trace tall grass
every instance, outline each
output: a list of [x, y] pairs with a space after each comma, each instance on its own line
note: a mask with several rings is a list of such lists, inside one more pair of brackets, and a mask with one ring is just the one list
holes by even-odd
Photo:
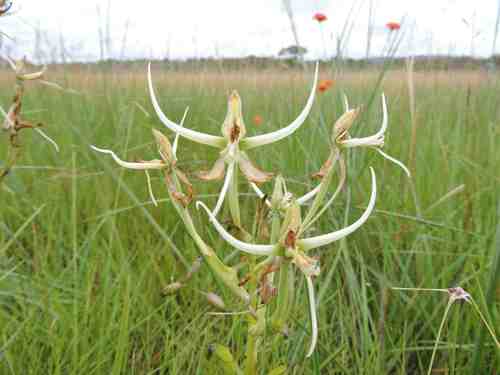
[[[161, 206], [156, 208], [149, 201], [144, 175], [116, 169], [113, 162], [90, 152], [89, 143], [112, 148], [125, 158], [155, 156], [151, 127], [164, 130], [153, 113], [146, 93], [145, 65], [125, 69], [58, 72], [51, 78], [81, 92], [78, 96], [33, 87], [25, 96], [24, 111], [35, 111], [62, 148], [58, 155], [34, 134], [26, 133], [21, 140], [25, 152], [7, 182], [11, 192], [0, 190], [0, 374], [154, 374], [195, 374], [216, 373], [207, 348], [215, 341], [230, 346], [236, 357], [242, 358], [244, 331], [237, 319], [207, 315], [211, 308], [200, 291], [215, 291], [232, 303], [208, 272], [198, 272], [186, 289], [173, 296], [164, 296], [161, 289], [182, 275], [197, 253], [168, 201], [162, 179], [154, 175], [153, 185]], [[362, 229], [339, 244], [319, 251], [323, 272], [318, 281], [320, 335], [317, 354], [305, 361], [304, 343], [308, 336], [306, 285], [298, 287], [295, 324], [289, 328], [289, 336], [259, 362], [268, 371], [284, 361], [291, 374], [422, 374], [427, 368], [447, 300], [438, 295], [425, 296], [389, 291], [392, 286], [439, 288], [461, 285], [471, 293], [498, 332], [498, 289], [492, 275], [500, 163], [500, 131], [498, 105], [498, 78], [478, 71], [414, 71], [415, 114], [411, 115], [405, 71], [387, 71], [380, 87], [388, 97], [390, 121], [387, 142], [387, 153], [404, 159], [414, 138], [415, 191], [423, 213], [416, 217], [414, 201], [404, 196], [403, 173], [369, 151], [358, 152], [349, 165], [350, 187], [314, 229], [320, 233], [356, 218], [369, 196], [367, 166], [376, 167], [380, 192], [375, 213]], [[239, 90], [250, 135], [284, 126], [298, 114], [307, 95], [309, 74], [278, 68], [261, 72], [248, 67], [238, 72], [218, 73], [205, 68], [198, 72], [169, 71], [168, 66], [157, 63], [157, 89], [166, 113], [180, 119], [187, 104], [191, 109], [185, 125], [217, 134], [225, 113], [226, 95], [232, 87]], [[285, 171], [289, 187], [299, 195], [314, 184], [309, 176], [318, 170], [328, 153], [327, 138], [334, 120], [342, 113], [341, 91], [333, 89], [320, 95], [306, 124], [292, 137], [253, 157], [262, 170]], [[435, 370], [468, 374], [474, 356], [478, 373], [493, 373], [500, 368], [499, 353], [487, 339], [476, 340], [483, 327], [472, 310], [459, 307], [452, 309], [435, 358]], [[338, 84], [354, 104], [368, 103], [379, 78], [377, 71], [346, 71], [338, 77]], [[190, 173], [209, 167], [218, 155], [182, 139], [179, 160]], [[352, 133], [372, 134], [381, 122], [380, 109], [373, 104]], [[221, 255], [229, 256], [232, 252], [193, 210], [199, 229]], [[220, 185], [197, 183], [198, 198], [213, 201]], [[248, 185], [240, 185], [244, 205], [254, 205]], [[446, 197], [450, 191], [463, 183], [465, 192]], [[0, 91], [1, 103], [9, 103], [9, 91]], [[251, 123], [257, 113], [264, 121], [260, 128]], [[412, 116], [418, 119], [418, 130], [412, 135]]]

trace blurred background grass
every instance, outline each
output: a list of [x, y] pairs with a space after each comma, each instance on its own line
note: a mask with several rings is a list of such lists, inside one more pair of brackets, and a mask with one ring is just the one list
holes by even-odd
[[[112, 149], [125, 160], [156, 158], [151, 129], [160, 129], [172, 139], [172, 134], [160, 124], [150, 104], [146, 86], [146, 64], [83, 66], [50, 69], [48, 79], [80, 92], [71, 94], [35, 85], [27, 89], [23, 108], [25, 117], [44, 122], [46, 132], [60, 144], [61, 152], [57, 153], [34, 132], [21, 132], [23, 153], [0, 196], [0, 374], [102, 374], [193, 374], [216, 373], [208, 352], [209, 343], [228, 344], [241, 359], [244, 339], [240, 318], [207, 316], [212, 309], [199, 291], [212, 291], [222, 295], [233, 309], [241, 308], [219, 287], [205, 267], [176, 296], [163, 296], [162, 288], [185, 273], [183, 261], [192, 262], [197, 253], [169, 203], [163, 180], [155, 174], [152, 187], [161, 202], [158, 208], [150, 203], [144, 173], [120, 169], [109, 157], [90, 151], [89, 144]], [[315, 252], [321, 257], [322, 275], [315, 281], [321, 301], [319, 305], [320, 334], [318, 351], [311, 360], [303, 360], [309, 336], [305, 287], [299, 277], [293, 323], [288, 339], [269, 338], [261, 345], [280, 349], [265, 353], [259, 364], [267, 371], [284, 362], [292, 374], [419, 374], [425, 372], [447, 300], [441, 293], [404, 293], [389, 290], [393, 287], [445, 288], [460, 285], [472, 294], [493, 326], [498, 330], [499, 284], [493, 276], [500, 246], [495, 247], [500, 175], [500, 135], [497, 74], [477, 69], [425, 68], [415, 69], [415, 163], [412, 169], [416, 195], [403, 172], [371, 150], [349, 152], [349, 185], [313, 231], [324, 233], [355, 220], [367, 203], [370, 189], [367, 166], [376, 168], [379, 193], [375, 212], [361, 229], [341, 242]], [[343, 113], [342, 93], [347, 94], [352, 105], [365, 105], [365, 113], [350, 133], [361, 136], [373, 134], [381, 124], [380, 93], [386, 92], [390, 114], [385, 151], [408, 164], [413, 131], [405, 66], [350, 69], [322, 65], [321, 78], [334, 80], [334, 87], [319, 95], [307, 122], [290, 138], [250, 154], [262, 169], [283, 174], [291, 191], [301, 195], [316, 184], [310, 177], [328, 156], [328, 140], [333, 122]], [[293, 121], [305, 103], [313, 71], [279, 65], [260, 68], [248, 64], [233, 70], [217, 64], [185, 69], [158, 62], [153, 64], [153, 77], [162, 106], [169, 117], [179, 122], [186, 106], [191, 107], [185, 125], [217, 135], [225, 115], [227, 94], [235, 87], [242, 97], [245, 122], [249, 135], [272, 131]], [[469, 374], [476, 360], [482, 374], [494, 374], [500, 367], [499, 353], [489, 336], [479, 338], [484, 327], [468, 304], [454, 305], [437, 356], [434, 373]], [[193, 172], [210, 167], [218, 153], [181, 139], [179, 157], [181, 167], [195, 181]], [[223, 258], [233, 252], [192, 208], [200, 232]], [[241, 183], [243, 218], [249, 226], [253, 219], [256, 200], [247, 184]], [[213, 205], [221, 183], [195, 182], [196, 197]], [[9, 103], [12, 91], [9, 72], [0, 74], [2, 103]], [[4, 159], [5, 139], [1, 139], [0, 160]], [[258, 114], [263, 120], [259, 126], [253, 120]], [[262, 188], [268, 193], [273, 188], [269, 183]], [[446, 197], [455, 188], [459, 192]]]

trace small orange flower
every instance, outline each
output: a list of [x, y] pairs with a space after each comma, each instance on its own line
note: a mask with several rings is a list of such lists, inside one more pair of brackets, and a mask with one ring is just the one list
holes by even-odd
[[256, 115], [253, 117], [253, 121], [254, 125], [259, 126], [261, 126], [263, 122], [263, 118], [259, 115]]
[[319, 23], [323, 22], [327, 20], [327, 16], [325, 14], [321, 13], [315, 13], [313, 17], [313, 19], [317, 21]]
[[334, 81], [330, 79], [325, 79], [327, 80], [321, 80], [318, 85], [318, 91], [322, 92], [322, 93], [326, 91], [332, 87], [334, 83]]
[[400, 23], [396, 22], [388, 22], [386, 25], [390, 32], [399, 30], [401, 26]]

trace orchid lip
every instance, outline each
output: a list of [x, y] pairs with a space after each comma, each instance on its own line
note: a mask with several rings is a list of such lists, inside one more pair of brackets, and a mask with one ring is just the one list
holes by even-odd
[[196, 204], [197, 210], [201, 206], [205, 210], [209, 217], [210, 221], [214, 226], [217, 231], [225, 241], [226, 241], [232, 246], [240, 251], [255, 255], [270, 255], [274, 253], [275, 249], [275, 245], [266, 245], [252, 244], [241, 241], [237, 239], [225, 230], [223, 226], [219, 223], [214, 215], [210, 211], [206, 205], [200, 201], [197, 201]]
[[148, 86], [152, 103], [156, 113], [163, 124], [172, 131], [181, 136], [195, 142], [205, 144], [214, 147], [221, 148], [227, 143], [223, 137], [215, 136], [199, 132], [189, 129], [183, 127], [167, 118], [167, 117], [162, 111], [155, 94], [152, 82], [151, 69], [151, 62], [148, 65]]
[[128, 162], [121, 159], [112, 151], [107, 149], [102, 149], [97, 147], [93, 145], [89, 145], [93, 150], [98, 152], [111, 155], [115, 162], [121, 166], [125, 168], [137, 170], [157, 169], [161, 169], [165, 168], [165, 164], [161, 161], [139, 162]]
[[314, 79], [313, 85], [308, 99], [304, 108], [297, 118], [292, 123], [285, 127], [274, 132], [269, 133], [252, 137], [245, 138], [241, 140], [242, 149], [248, 150], [260, 146], [276, 142], [294, 133], [305, 121], [311, 110], [314, 100], [316, 92], [319, 68], [319, 64], [316, 63]]
[[328, 234], [318, 236], [299, 240], [298, 243], [301, 248], [305, 251], [324, 246], [343, 238], [349, 235], [361, 227], [367, 220], [371, 214], [374, 208], [377, 194], [376, 181], [376, 176], [374, 170], [370, 166], [370, 170], [372, 178], [372, 190], [370, 200], [366, 209], [358, 220], [346, 227], [337, 231], [332, 232]]

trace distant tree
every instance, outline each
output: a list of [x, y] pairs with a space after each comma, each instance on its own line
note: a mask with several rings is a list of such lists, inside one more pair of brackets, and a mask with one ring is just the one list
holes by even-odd
[[280, 50], [278, 54], [279, 57], [292, 58], [300, 58], [308, 52], [308, 50], [304, 47], [297, 45], [293, 45], [288, 47], [287, 47]]

